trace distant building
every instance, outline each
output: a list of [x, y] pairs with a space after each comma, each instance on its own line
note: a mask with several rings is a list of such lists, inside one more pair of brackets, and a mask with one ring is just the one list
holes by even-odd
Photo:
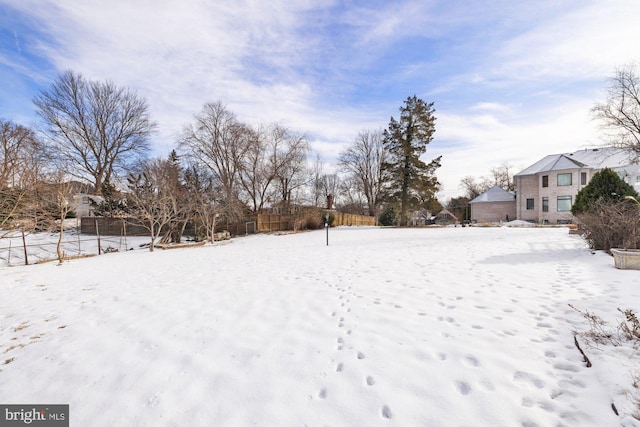
[[75, 213], [77, 217], [94, 216], [94, 208], [91, 202], [99, 203], [105, 200], [102, 196], [79, 193], [72, 196], [73, 201], [71, 202], [72, 209]]
[[516, 196], [514, 192], [508, 192], [498, 186], [494, 186], [469, 202], [471, 207], [471, 221], [479, 223], [496, 223], [504, 221], [510, 221], [516, 219]]
[[604, 168], [610, 168], [617, 172], [619, 176], [638, 191], [640, 190], [640, 167], [627, 150], [610, 147], [580, 150], [572, 153], [549, 155], [520, 172], [514, 176], [516, 191], [516, 213], [517, 219], [539, 223], [555, 224], [574, 222], [570, 211], [576, 195], [580, 189], [587, 185], [595, 173]]
[[411, 216], [410, 223], [413, 226], [420, 226], [431, 225], [435, 223], [435, 217], [427, 210], [423, 210], [419, 211], [413, 211]]
[[442, 209], [435, 217], [435, 224], [440, 225], [445, 225], [456, 224], [459, 222], [456, 216], [448, 210], [446, 209]]

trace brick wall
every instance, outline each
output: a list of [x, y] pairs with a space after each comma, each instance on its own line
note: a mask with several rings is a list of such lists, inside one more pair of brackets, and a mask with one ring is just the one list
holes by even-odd
[[511, 221], [516, 219], [516, 200], [506, 202], [477, 202], [471, 204], [471, 220], [480, 223], [491, 223], [505, 221]]

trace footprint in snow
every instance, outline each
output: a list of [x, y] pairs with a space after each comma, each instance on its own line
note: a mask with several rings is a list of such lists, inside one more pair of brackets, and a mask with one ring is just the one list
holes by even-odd
[[463, 395], [469, 395], [471, 391], [471, 388], [468, 383], [467, 383], [463, 381], [459, 381], [457, 382], [456, 383], [456, 387], [460, 394]]
[[387, 405], [384, 405], [381, 410], [382, 417], [386, 419], [390, 419], [392, 418], [392, 414], [391, 411]]
[[474, 367], [478, 367], [480, 364], [478, 360], [475, 356], [471, 355], [467, 355], [464, 357], [464, 361], [465, 361], [467, 365]]

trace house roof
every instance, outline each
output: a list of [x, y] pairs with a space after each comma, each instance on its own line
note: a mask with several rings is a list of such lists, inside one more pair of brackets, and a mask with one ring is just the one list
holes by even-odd
[[442, 209], [436, 216], [437, 218], [441, 218], [450, 217], [456, 219], [458, 218], [455, 215], [445, 208], [446, 209]]
[[602, 169], [606, 167], [613, 168], [617, 168], [631, 164], [632, 160], [627, 150], [613, 147], [602, 147], [604, 148], [585, 149], [570, 153], [556, 154], [547, 156], [515, 175], [516, 176], [534, 175], [543, 172], [582, 168]]
[[470, 203], [495, 202], [508, 202], [515, 201], [515, 195], [513, 192], [509, 192], [496, 185], [478, 196], [469, 202]]

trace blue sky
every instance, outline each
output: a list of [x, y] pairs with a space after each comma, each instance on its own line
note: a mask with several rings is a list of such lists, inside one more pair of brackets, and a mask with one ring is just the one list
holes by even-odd
[[179, 131], [206, 102], [221, 101], [242, 120], [252, 124], [279, 122], [308, 136], [315, 151], [330, 165], [362, 130], [384, 129], [407, 97], [415, 95], [435, 105], [437, 120], [435, 138], [428, 148], [425, 161], [442, 154], [442, 167], [436, 172], [442, 184], [441, 201], [460, 194], [459, 181], [465, 176], [486, 176], [491, 168], [507, 163], [520, 170], [547, 155], [603, 144], [600, 133], [590, 114], [591, 106], [604, 99], [607, 80], [620, 67], [638, 60], [640, 2], [636, 0], [577, 1], [434, 1], [426, 0], [388, 1], [237, 0], [221, 1], [198, 0], [0, 0], [0, 117], [29, 126], [36, 121], [32, 98], [52, 83], [62, 70], [72, 69], [93, 80], [107, 80], [131, 88], [147, 99], [159, 130], [153, 141], [155, 155], [164, 156], [170, 151]]

